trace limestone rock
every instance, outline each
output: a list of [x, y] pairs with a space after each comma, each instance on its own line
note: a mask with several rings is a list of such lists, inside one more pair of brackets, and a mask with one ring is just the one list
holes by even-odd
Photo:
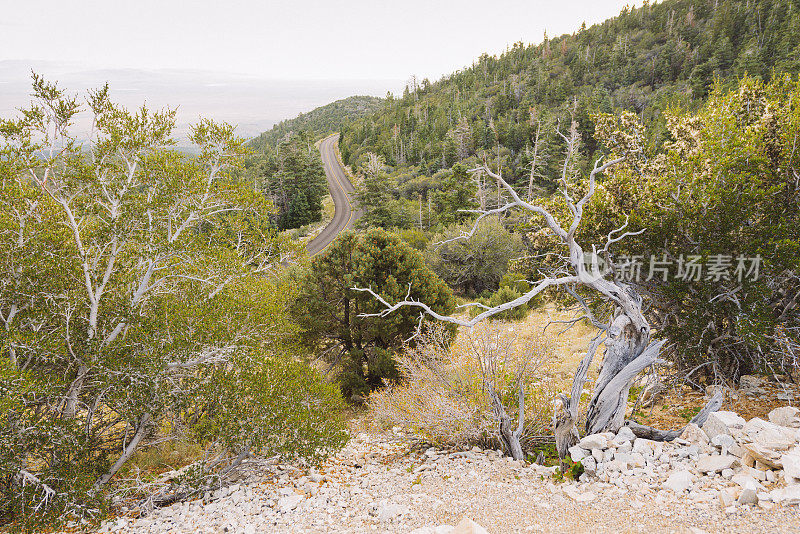
[[483, 527], [469, 518], [465, 516], [450, 532], [450, 534], [488, 534], [488, 531]]
[[798, 439], [798, 431], [795, 429], [781, 426], [771, 422], [765, 421], [759, 418], [753, 418], [745, 424], [742, 430], [745, 439], [751, 442], [760, 444], [761, 446], [775, 450], [785, 450], [792, 446]]
[[794, 407], [787, 406], [783, 407], [780, 407], [773, 410], [768, 414], [769, 421], [780, 426], [794, 428], [800, 428], [800, 409]]
[[676, 471], [671, 474], [663, 484], [663, 487], [679, 494], [687, 490], [691, 489], [694, 476], [688, 471]]
[[747, 454], [743, 458], [743, 464], [748, 466], [751, 458], [758, 464], [759, 463], [772, 469], [778, 469], [782, 468], [781, 460], [782, 454], [780, 452], [758, 443], [746, 443], [743, 446]]
[[593, 456], [587, 456], [580, 461], [584, 469], [585, 473], [592, 475], [596, 473], [597, 463]]
[[785, 506], [790, 505], [796, 505], [800, 504], [800, 484], [796, 484], [773, 490], [770, 494], [773, 501], [781, 504]]
[[751, 505], [758, 504], [758, 500], [756, 490], [751, 488], [744, 488], [741, 493], [738, 499], [737, 498], [737, 503], [741, 505]]
[[301, 495], [294, 494], [279, 498], [277, 506], [281, 512], [286, 513], [290, 512], [296, 508], [305, 498]]
[[701, 456], [697, 462], [697, 469], [702, 472], [707, 473], [713, 473], [720, 472], [725, 469], [729, 469], [738, 466], [739, 462], [736, 457], [729, 455], [711, 455], [707, 456]]
[[408, 513], [408, 509], [405, 507], [395, 503], [386, 502], [382, 502], [378, 505], [377, 512], [377, 519], [381, 522], [390, 522]]
[[744, 464], [741, 468], [740, 474], [749, 476], [753, 478], [757, 481], [761, 481], [762, 482], [766, 480], [766, 472], [761, 470], [756, 469], [745, 465]]
[[633, 446], [632, 450], [637, 453], [644, 455], [652, 455], [656, 448], [656, 442], [649, 440], [641, 438], [636, 438], [633, 443]]
[[800, 451], [795, 451], [783, 455], [781, 458], [781, 462], [784, 472], [784, 476], [788, 482], [800, 482]]
[[578, 445], [568, 448], [569, 455], [572, 460], [576, 462], [580, 461], [588, 455], [588, 452], [583, 448]]
[[744, 419], [739, 416], [734, 412], [728, 411], [719, 411], [711, 413], [702, 428], [710, 440], [719, 434], [732, 434], [731, 429], [742, 429], [746, 423]]
[[596, 449], [605, 449], [608, 445], [608, 441], [607, 437], [603, 434], [593, 434], [584, 437], [579, 441], [578, 446], [583, 449], [589, 450]]
[[619, 429], [619, 430], [614, 440], [620, 443], [623, 441], [628, 441], [630, 442], [636, 439], [636, 437], [632, 430], [628, 427], [623, 427]]
[[731, 480], [740, 486], [745, 489], [752, 489], [756, 491], [760, 491], [764, 489], [763, 485], [760, 484], [756, 479], [749, 475], [740, 473], [733, 476]]
[[692, 443], [700, 445], [705, 445], [709, 443], [709, 437], [699, 426], [693, 423], [689, 423], [684, 430], [680, 437], [680, 438]]

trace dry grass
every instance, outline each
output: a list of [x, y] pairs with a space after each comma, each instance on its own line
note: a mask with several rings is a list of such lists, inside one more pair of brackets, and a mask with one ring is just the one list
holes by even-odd
[[555, 358], [549, 339], [529, 332], [524, 337], [515, 334], [516, 325], [512, 323], [494, 322], [476, 326], [471, 332], [463, 328], [449, 344], [441, 330], [428, 331], [415, 349], [409, 350], [397, 359], [404, 378], [404, 383], [371, 394], [368, 401], [371, 422], [380, 428], [399, 425], [440, 446], [496, 445], [496, 423], [487, 388], [493, 387], [499, 394], [508, 413], [516, 419], [517, 406], [516, 395], [518, 384], [525, 388], [525, 437], [545, 432], [550, 423], [553, 394], [552, 382], [544, 371]]

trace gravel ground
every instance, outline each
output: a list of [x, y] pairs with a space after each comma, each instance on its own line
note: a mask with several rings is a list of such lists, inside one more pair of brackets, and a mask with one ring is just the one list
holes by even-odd
[[[796, 506], [739, 506], [725, 510], [717, 499], [690, 498], [689, 494], [678, 495], [661, 487], [660, 481], [630, 480], [625, 484], [610, 484], [594, 480], [586, 483], [556, 482], [542, 466], [520, 464], [491, 451], [476, 450], [459, 452], [413, 450], [410, 442], [397, 435], [360, 434], [318, 471], [304, 473], [290, 466], [262, 467], [258, 481], [231, 486], [199, 500], [162, 508], [140, 519], [121, 518], [103, 525], [100, 532], [241, 533], [277, 533], [392, 532], [424, 534], [449, 531], [442, 525], [456, 525], [465, 515], [493, 533], [520, 532], [609, 532], [691, 532], [800, 532], [800, 509]], [[709, 490], [723, 482], [718, 476], [707, 482]]]

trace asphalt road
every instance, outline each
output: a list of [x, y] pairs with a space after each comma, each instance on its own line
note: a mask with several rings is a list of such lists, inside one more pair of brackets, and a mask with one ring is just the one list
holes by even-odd
[[338, 134], [334, 134], [320, 141], [319, 148], [329, 188], [335, 207], [335, 213], [332, 220], [321, 232], [318, 236], [308, 243], [307, 250], [310, 257], [324, 250], [343, 231], [352, 227], [361, 214], [359, 210], [354, 209], [352, 196], [354, 188], [345, 173], [336, 156], [336, 145], [338, 138]]

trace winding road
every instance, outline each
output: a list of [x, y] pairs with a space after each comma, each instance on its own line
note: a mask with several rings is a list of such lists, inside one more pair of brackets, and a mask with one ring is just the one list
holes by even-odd
[[321, 233], [307, 244], [308, 255], [313, 256], [323, 251], [341, 232], [352, 227], [355, 222], [361, 215], [361, 211], [354, 208], [352, 197], [354, 189], [336, 155], [338, 135], [337, 133], [323, 139], [319, 144], [319, 148], [329, 188], [335, 207], [335, 211], [332, 221], [320, 232]]

